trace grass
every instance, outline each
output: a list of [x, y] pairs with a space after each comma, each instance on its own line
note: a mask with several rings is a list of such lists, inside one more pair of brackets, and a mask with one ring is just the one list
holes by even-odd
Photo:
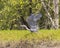
[[30, 40], [34, 40], [32, 39], [40, 40], [44, 40], [42, 39], [49, 40], [60, 40], [60, 29], [56, 30], [39, 30], [39, 31], [35, 33], [31, 33], [30, 31], [24, 30], [1, 30], [0, 33], [0, 41], [6, 41], [19, 40], [27, 40], [25, 39]]

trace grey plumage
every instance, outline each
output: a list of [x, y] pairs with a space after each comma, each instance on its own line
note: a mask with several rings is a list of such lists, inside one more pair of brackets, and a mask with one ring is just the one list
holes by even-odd
[[21, 25], [21, 27], [25, 27], [26, 29], [31, 31], [32, 32], [37, 32], [39, 28], [37, 22], [42, 16], [43, 15], [39, 14], [34, 15], [36, 14], [31, 14], [26, 20], [26, 22], [23, 17], [21, 17], [24, 24], [25, 25]]
[[27, 23], [28, 23], [30, 27], [30, 31], [33, 32], [37, 32], [38, 28], [39, 28], [37, 24], [37, 21], [43, 16], [40, 14], [35, 14], [37, 15], [34, 14], [30, 14], [32, 15], [27, 18]]

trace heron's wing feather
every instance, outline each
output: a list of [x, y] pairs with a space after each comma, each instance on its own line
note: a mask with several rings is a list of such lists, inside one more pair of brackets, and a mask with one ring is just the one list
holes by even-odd
[[40, 14], [36, 14], [38, 15], [34, 16], [34, 21], [40, 20], [39, 19], [43, 16]]

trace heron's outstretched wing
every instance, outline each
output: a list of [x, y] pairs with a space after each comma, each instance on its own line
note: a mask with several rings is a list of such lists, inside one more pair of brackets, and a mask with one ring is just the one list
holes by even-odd
[[37, 20], [38, 20], [43, 16], [40, 14], [36, 14], [38, 15], [32, 14], [31, 13], [31, 17], [30, 15], [27, 19], [28, 24], [31, 25], [36, 25], [37, 24]]
[[39, 20], [42, 16], [41, 14], [36, 14], [33, 19], [35, 21]]

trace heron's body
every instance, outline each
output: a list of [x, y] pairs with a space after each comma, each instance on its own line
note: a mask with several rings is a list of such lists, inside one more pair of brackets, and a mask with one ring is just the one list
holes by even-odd
[[41, 14], [38, 14], [36, 15], [33, 14], [27, 18], [27, 23], [28, 23], [30, 27], [30, 31], [35, 32], [37, 31], [39, 27], [38, 26], [37, 21], [42, 17]]

